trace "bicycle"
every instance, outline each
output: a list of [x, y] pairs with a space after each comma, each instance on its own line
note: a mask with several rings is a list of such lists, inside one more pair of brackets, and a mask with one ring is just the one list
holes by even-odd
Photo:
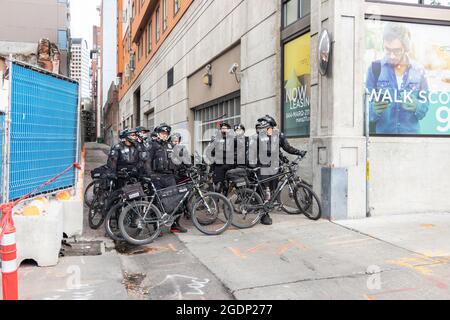
[[[312, 220], [320, 220], [322, 212], [322, 207], [319, 199], [310, 186], [297, 177], [298, 165], [302, 158], [298, 157], [294, 162], [283, 164], [279, 169], [280, 173], [276, 174], [269, 178], [260, 179], [258, 173], [262, 168], [261, 167], [253, 169], [247, 168], [243, 168], [247, 173], [248, 180], [244, 183], [236, 184], [234, 193], [231, 194], [230, 201], [233, 205], [235, 209], [232, 225], [241, 229], [250, 228], [256, 225], [264, 215], [271, 212], [276, 209], [281, 209], [285, 208], [284, 211], [294, 213], [293, 209], [289, 210], [286, 204], [280, 198], [281, 193], [289, 184], [289, 190], [292, 190], [293, 198], [298, 210], [295, 211], [303, 214]], [[274, 191], [270, 199], [262, 200], [265, 196], [265, 185], [274, 180], [279, 181], [278, 188]]]
[[109, 210], [118, 200], [122, 190], [118, 188], [122, 183], [126, 185], [136, 183], [136, 178], [134, 177], [134, 173], [130, 172], [126, 169], [122, 169], [117, 174], [107, 173], [102, 173], [100, 179], [94, 181], [95, 182], [93, 189], [93, 199], [89, 208], [88, 221], [90, 228], [96, 230], [100, 228], [106, 218], [106, 215]]
[[[152, 193], [149, 183], [140, 179], [140, 180], [145, 196], [143, 197], [138, 196], [132, 192], [121, 190], [121, 194], [119, 196], [119, 200], [111, 207], [106, 216], [105, 225], [106, 232], [111, 239], [115, 241], [123, 241], [124, 239], [119, 228], [118, 221], [120, 215], [124, 208], [137, 201], [149, 201]], [[199, 164], [201, 165], [197, 165], [198, 169], [198, 179], [201, 189], [207, 193], [210, 189], [209, 181], [211, 177], [205, 165]], [[190, 220], [192, 209], [196, 199], [194, 192], [186, 201], [186, 206], [184, 213], [186, 218]], [[182, 179], [178, 184], [181, 185], [186, 184], [192, 180], [188, 177]], [[202, 220], [199, 216], [200, 223], [206, 225], [213, 222], [209, 220]]]
[[[150, 178], [143, 178], [144, 181], [148, 183], [152, 191], [152, 195], [148, 201], [137, 201], [124, 208], [119, 217], [118, 223], [121, 234], [126, 241], [134, 245], [146, 245], [151, 243], [160, 235], [162, 226], [170, 227], [183, 213], [182, 209], [186, 204], [188, 200], [193, 194], [196, 198], [192, 207], [191, 219], [195, 227], [201, 232], [207, 235], [219, 235], [226, 231], [231, 225], [233, 214], [233, 206], [226, 197], [218, 193], [204, 192], [201, 187], [201, 181], [198, 167], [193, 167], [188, 169], [188, 174], [191, 179], [190, 183], [176, 186], [160, 190], [157, 190]], [[143, 197], [143, 191], [139, 194]]]

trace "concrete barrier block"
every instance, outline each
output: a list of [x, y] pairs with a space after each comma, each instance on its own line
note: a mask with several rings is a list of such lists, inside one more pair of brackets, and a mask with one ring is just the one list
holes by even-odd
[[59, 253], [61, 248], [61, 244], [63, 236], [63, 206], [61, 202], [51, 201], [45, 214], [37, 216], [30, 216], [14, 215], [14, 221], [16, 229], [17, 261], [19, 266], [25, 260], [30, 259], [34, 260], [41, 267], [46, 267], [58, 265]]
[[74, 197], [74, 198], [70, 200], [62, 201], [61, 202], [63, 206], [63, 232], [69, 237], [77, 236], [81, 236], [83, 231], [83, 203], [78, 197]]

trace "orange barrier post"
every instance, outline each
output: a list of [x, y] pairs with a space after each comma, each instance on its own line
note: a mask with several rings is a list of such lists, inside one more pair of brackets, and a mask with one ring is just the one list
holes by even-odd
[[3, 300], [18, 300], [18, 286], [17, 263], [16, 238], [16, 231], [12, 217], [12, 206], [9, 204], [2, 207], [2, 217], [5, 225], [3, 229], [3, 236], [1, 240], [1, 246], [0, 250], [2, 265], [2, 278]]
[[16, 238], [16, 231], [13, 220], [12, 213], [15, 206], [32, 195], [39, 190], [52, 183], [67, 172], [73, 168], [80, 170], [81, 168], [78, 163], [74, 163], [69, 167], [59, 174], [20, 199], [10, 203], [0, 205], [0, 210], [2, 215], [1, 219], [0, 234], [0, 251], [2, 266], [1, 270], [2, 274], [2, 278], [3, 300], [18, 300], [18, 288], [17, 261]]

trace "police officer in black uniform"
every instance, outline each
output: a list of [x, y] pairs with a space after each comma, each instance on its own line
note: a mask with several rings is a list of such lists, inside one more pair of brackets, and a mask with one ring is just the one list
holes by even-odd
[[[157, 140], [152, 142], [152, 146], [147, 160], [145, 164], [146, 173], [151, 177], [157, 189], [164, 189], [172, 186], [176, 186], [176, 165], [172, 162], [173, 150], [173, 146], [168, 142], [171, 132], [171, 127], [164, 123], [155, 129], [155, 132], [158, 136]], [[181, 226], [179, 221], [181, 217], [179, 217], [172, 226], [170, 232], [175, 233], [185, 233], [188, 231]]]
[[108, 159], [107, 164], [112, 173], [118, 173], [120, 170], [125, 169], [132, 171], [133, 169], [141, 167], [140, 158], [139, 138], [136, 130], [126, 129], [121, 132], [119, 136], [120, 140], [121, 139], [120, 143], [112, 147], [110, 151]]
[[145, 149], [149, 150], [151, 147], [151, 145], [149, 137], [150, 130], [149, 130], [144, 127], [141, 126], [136, 128], [136, 132], [137, 132], [139, 138], [139, 142], [143, 145]]
[[234, 162], [234, 149], [232, 145], [234, 142], [234, 135], [229, 131], [233, 128], [227, 123], [222, 123], [220, 126], [220, 133], [213, 137], [212, 141], [207, 148], [206, 152], [207, 156], [211, 156], [208, 161], [212, 164], [214, 188], [215, 192], [224, 193], [224, 182], [226, 178], [226, 173], [235, 167]]
[[[295, 148], [289, 144], [288, 140], [284, 134], [279, 132], [276, 140], [274, 134], [274, 130], [277, 126], [277, 123], [273, 117], [267, 115], [257, 120], [256, 128], [258, 135], [257, 141], [258, 145], [258, 166], [266, 167], [271, 165], [273, 163], [261, 163], [259, 156], [259, 152], [260, 148], [267, 150], [267, 154], [268, 158], [271, 158], [272, 144], [275, 140], [279, 142], [279, 148], [285, 151], [286, 153], [303, 157], [308, 153]], [[275, 180], [268, 183], [266, 187], [268, 188], [273, 195], [273, 191], [278, 187], [278, 182], [279, 181]], [[261, 219], [261, 223], [265, 225], [272, 225], [272, 220], [268, 213]], [[271, 177], [269, 176], [264, 176], [263, 174], [260, 178], [263, 179]], [[282, 157], [281, 152], [278, 156]]]
[[244, 125], [242, 124], [238, 124], [234, 126], [235, 140], [234, 148], [235, 158], [235, 167], [240, 167], [247, 166], [248, 164], [248, 156], [249, 138], [245, 135], [246, 129]]

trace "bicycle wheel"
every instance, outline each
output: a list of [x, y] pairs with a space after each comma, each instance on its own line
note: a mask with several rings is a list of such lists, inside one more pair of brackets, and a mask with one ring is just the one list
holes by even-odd
[[98, 191], [99, 186], [100, 182], [99, 180], [93, 180], [86, 188], [84, 194], [84, 204], [89, 208], [91, 208], [94, 198], [95, 195]]
[[233, 217], [233, 206], [226, 197], [221, 194], [215, 193], [208, 193], [197, 199], [193, 206], [192, 217], [192, 221], [194, 225], [198, 230], [207, 235], [219, 235], [226, 231], [231, 225]]
[[293, 183], [288, 183], [284, 189], [281, 192], [278, 197], [278, 201], [280, 202], [282, 211], [286, 212], [285, 213], [294, 215], [301, 214], [302, 212], [297, 205], [295, 199], [295, 193], [296, 185], [295, 187]]
[[94, 198], [91, 206], [89, 209], [88, 218], [88, 222], [91, 229], [96, 230], [100, 228], [100, 227], [103, 223], [106, 217], [104, 213], [104, 209], [106, 198], [107, 200], [107, 196], [108, 195], [103, 192], [98, 192], [98, 193], [94, 195]]
[[109, 211], [106, 217], [105, 222], [105, 228], [108, 235], [112, 240], [117, 241], [123, 241], [124, 239], [120, 230], [118, 222], [120, 215], [123, 210], [130, 203], [124, 202], [120, 202], [113, 206]]
[[258, 224], [262, 216], [261, 214], [262, 212], [261, 206], [263, 205], [263, 201], [260, 195], [256, 192], [250, 189], [237, 189], [230, 197], [230, 201], [234, 208], [234, 213], [232, 221], [232, 225], [240, 229], [244, 229], [251, 228], [257, 224]]
[[161, 231], [160, 226], [161, 213], [157, 207], [145, 201], [138, 201], [127, 206], [121, 213], [118, 220], [121, 233], [125, 240], [129, 243], [135, 245], [147, 245], [153, 242], [159, 235]]
[[308, 218], [315, 221], [320, 219], [322, 214], [322, 207], [319, 199], [312, 189], [312, 188], [300, 182], [297, 186], [295, 193], [295, 200], [297, 204], [299, 209], [301, 209], [302, 213]]

